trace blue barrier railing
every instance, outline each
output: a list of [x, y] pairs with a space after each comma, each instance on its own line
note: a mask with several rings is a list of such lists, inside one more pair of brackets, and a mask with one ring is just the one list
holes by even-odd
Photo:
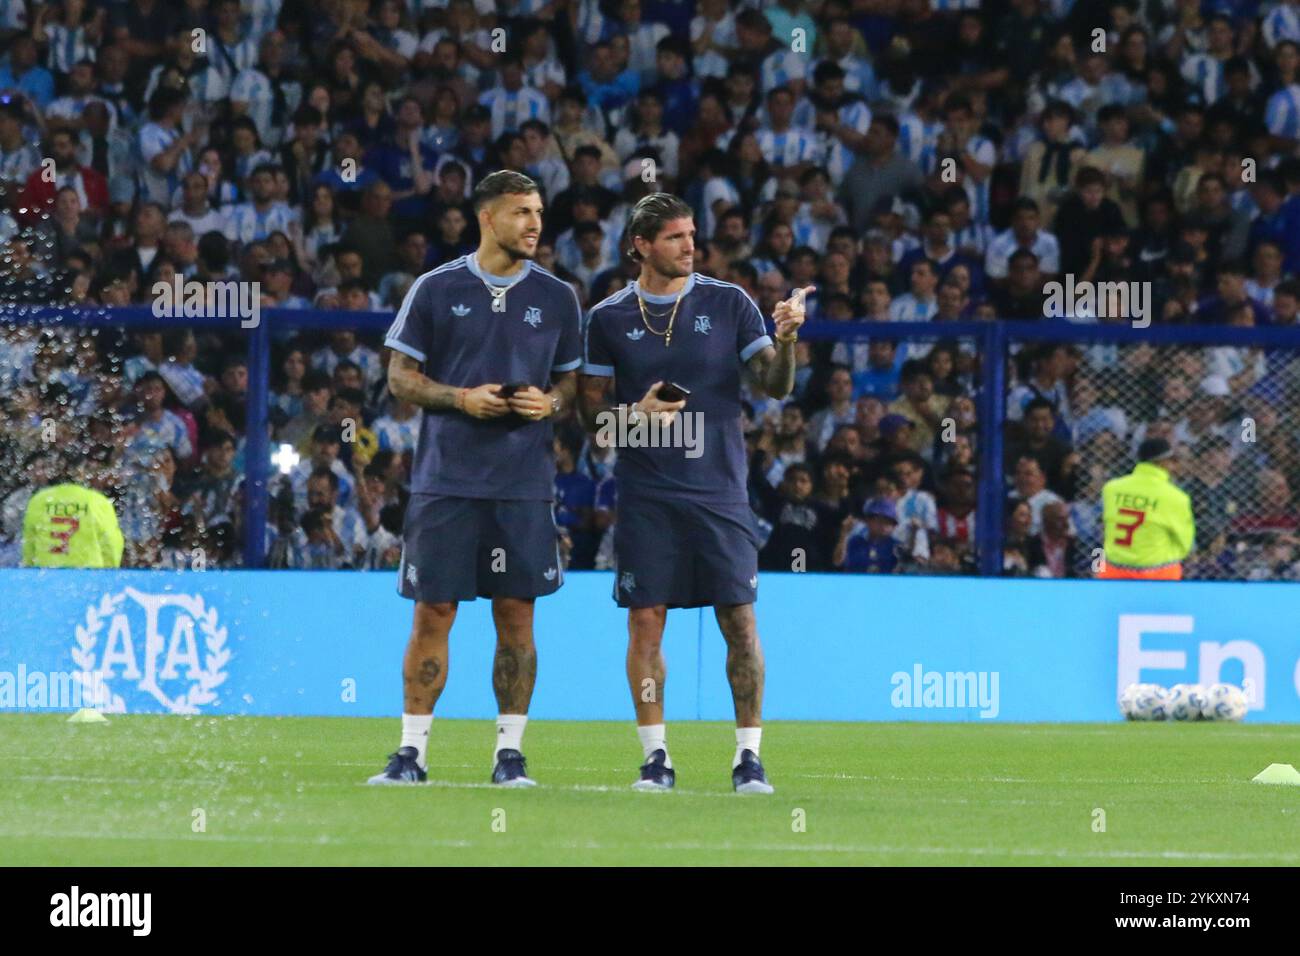
[[[1002, 571], [1003, 431], [1006, 415], [1005, 360], [1010, 343], [1025, 341], [1169, 345], [1236, 346], [1300, 349], [1300, 326], [1255, 328], [1211, 326], [1152, 326], [1141, 328], [1117, 324], [1087, 324], [1055, 319], [1039, 321], [897, 322], [855, 322], [809, 321], [800, 334], [808, 340], [866, 341], [872, 338], [919, 339], [953, 338], [974, 340], [980, 357], [980, 386], [977, 398], [980, 458], [976, 543], [981, 575], [998, 576]], [[345, 329], [360, 332], [383, 332], [393, 323], [393, 313], [274, 309], [263, 310], [258, 325], [245, 329], [236, 318], [209, 316], [157, 317], [148, 306], [98, 307], [0, 305], [0, 322], [91, 328], [139, 329], [176, 327], [217, 329], [246, 335], [248, 371], [243, 558], [246, 568], [264, 567], [270, 455], [268, 420], [272, 336], [275, 331]]]

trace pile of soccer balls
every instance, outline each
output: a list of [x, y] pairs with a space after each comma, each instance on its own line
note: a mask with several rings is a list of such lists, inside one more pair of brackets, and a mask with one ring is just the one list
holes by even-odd
[[1210, 720], [1227, 721], [1242, 721], [1249, 707], [1244, 690], [1232, 684], [1218, 683], [1206, 688], [1200, 684], [1177, 684], [1168, 689], [1156, 684], [1134, 683], [1125, 688], [1119, 699], [1120, 711], [1127, 720], [1155, 721], [1171, 720], [1178, 721]]

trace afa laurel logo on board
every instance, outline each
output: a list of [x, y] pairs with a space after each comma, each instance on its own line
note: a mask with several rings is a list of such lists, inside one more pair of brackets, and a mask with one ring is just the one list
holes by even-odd
[[100, 601], [87, 607], [84, 623], [77, 625], [71, 655], [78, 670], [73, 674], [88, 694], [87, 703], [107, 713], [155, 712], [160, 708], [171, 714], [197, 714], [219, 702], [218, 690], [228, 677], [227, 666], [231, 657], [227, 628], [220, 626], [216, 608], [206, 606], [203, 595], [178, 593], [153, 594], [128, 587], [119, 593], [102, 595]]

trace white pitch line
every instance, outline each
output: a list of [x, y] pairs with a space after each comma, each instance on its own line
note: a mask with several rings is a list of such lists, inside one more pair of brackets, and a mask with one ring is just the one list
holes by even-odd
[[[533, 850], [592, 851], [637, 849], [670, 852], [716, 852], [821, 853], [894, 856], [898, 855], [1049, 858], [1053, 859], [1247, 861], [1273, 860], [1281, 862], [1300, 862], [1300, 854], [1266, 852], [1250, 853], [1168, 850], [1120, 850], [1086, 851], [1059, 849], [828, 844], [721, 843], [681, 842], [654, 844], [639, 838], [627, 844], [600, 843], [595, 841], [529, 842], [527, 848]], [[244, 836], [207, 833], [182, 835], [79, 832], [68, 831], [15, 833], [0, 831], [0, 839], [43, 839], [111, 840], [119, 842], [179, 842], [199, 844], [205, 842], [297, 845], [318, 847], [385, 846], [408, 848], [434, 847], [452, 849], [503, 846], [501, 841], [439, 840], [415, 837], [389, 841], [324, 836], [316, 839], [251, 835]]]

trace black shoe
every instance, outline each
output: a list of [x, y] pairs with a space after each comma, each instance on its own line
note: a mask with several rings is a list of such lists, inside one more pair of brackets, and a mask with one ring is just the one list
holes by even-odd
[[388, 764], [384, 771], [368, 779], [367, 784], [375, 785], [413, 784], [426, 782], [427, 778], [426, 770], [420, 768], [417, 762], [417, 748], [407, 746], [390, 755]]
[[632, 786], [633, 790], [648, 791], [664, 791], [672, 789], [675, 785], [675, 770], [666, 766], [667, 756], [665, 749], [656, 749], [640, 768], [640, 777]]
[[526, 773], [526, 759], [519, 751], [512, 749], [504, 749], [498, 752], [496, 762], [490, 782], [501, 786], [515, 788], [536, 786], [536, 782], [529, 778]]
[[774, 789], [767, 781], [764, 769], [758, 757], [753, 751], [747, 749], [742, 752], [741, 761], [732, 771], [732, 780], [734, 790], [739, 793], [747, 793], [770, 794], [774, 793]]

